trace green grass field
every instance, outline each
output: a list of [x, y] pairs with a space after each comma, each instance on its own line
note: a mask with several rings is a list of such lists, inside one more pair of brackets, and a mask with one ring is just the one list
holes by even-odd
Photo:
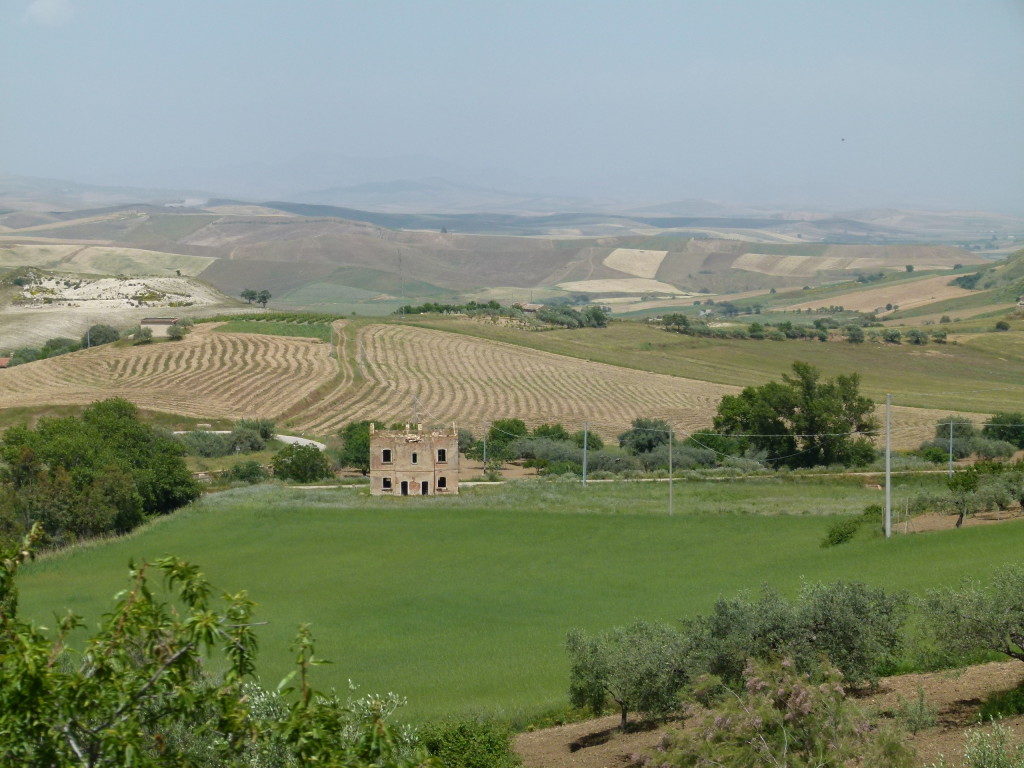
[[[465, 490], [459, 498], [372, 499], [362, 489], [309, 490], [262, 487], [238, 489], [209, 496], [194, 507], [142, 529], [132, 536], [45, 557], [27, 567], [20, 584], [22, 615], [52, 627], [51, 615], [72, 608], [93, 624], [112, 604], [111, 597], [126, 585], [128, 559], [152, 559], [170, 552], [200, 564], [216, 586], [233, 591], [245, 588], [259, 604], [262, 680], [273, 687], [289, 668], [288, 644], [300, 622], [312, 622], [320, 655], [335, 664], [315, 670], [319, 686], [344, 689], [350, 678], [365, 692], [391, 689], [409, 697], [408, 717], [421, 720], [455, 712], [480, 712], [511, 718], [532, 716], [566, 704], [567, 665], [562, 646], [567, 629], [577, 625], [591, 631], [641, 618], [671, 622], [708, 609], [717, 597], [768, 584], [792, 595], [803, 580], [854, 579], [916, 593], [970, 575], [983, 576], [998, 565], [1020, 557], [1024, 526], [1019, 523], [883, 539], [865, 539], [825, 551], [819, 545], [833, 512], [858, 511], [881, 495], [853, 481], [769, 481], [676, 483], [676, 516], [667, 516], [667, 483], [594, 484], [582, 493], [577, 483], [525, 483]], [[895, 499], [925, 481], [915, 479], [897, 487]]]

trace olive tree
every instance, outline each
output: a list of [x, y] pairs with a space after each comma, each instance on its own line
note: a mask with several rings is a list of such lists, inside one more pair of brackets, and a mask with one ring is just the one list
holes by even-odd
[[620, 729], [626, 730], [628, 712], [635, 711], [649, 718], [668, 715], [677, 708], [679, 692], [687, 680], [684, 661], [686, 655], [683, 635], [666, 625], [637, 621], [628, 626], [613, 628], [590, 637], [578, 629], [569, 631], [566, 643], [571, 665], [569, 694], [572, 704], [577, 707], [588, 706], [595, 712], [602, 712], [609, 698], [618, 708], [621, 714]]

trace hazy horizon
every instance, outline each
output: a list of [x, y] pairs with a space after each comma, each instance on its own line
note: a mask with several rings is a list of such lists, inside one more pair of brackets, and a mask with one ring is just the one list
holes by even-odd
[[8, 0], [0, 5], [0, 24], [7, 33], [0, 61], [5, 108], [0, 124], [0, 173], [64, 179], [90, 184], [189, 189], [254, 198], [293, 198], [336, 186], [436, 177], [486, 189], [633, 204], [699, 199], [742, 205], [844, 209], [869, 207], [954, 208], [1024, 213], [1024, 98], [1024, 3], [1019, 0], [868, 2], [843, 4], [782, 0], [778, 2], [525, 2], [503, 5], [462, 2], [245, 2], [146, 4], [107, 0]]

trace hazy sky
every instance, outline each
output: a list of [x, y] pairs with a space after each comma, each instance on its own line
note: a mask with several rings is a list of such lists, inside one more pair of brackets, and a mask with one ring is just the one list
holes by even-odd
[[1024, 0], [737, 0], [587, 1], [313, 0], [0, 0], [0, 172], [89, 182], [287, 192], [367, 181], [435, 175], [506, 189], [639, 200], [707, 199], [758, 204], [980, 208], [1024, 212]]

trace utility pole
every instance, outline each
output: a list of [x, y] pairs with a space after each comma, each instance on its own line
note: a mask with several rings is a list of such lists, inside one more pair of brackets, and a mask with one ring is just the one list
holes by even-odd
[[582, 484], [585, 488], [587, 484], [588, 448], [588, 440], [589, 422], [585, 422], [584, 427], [583, 452], [582, 477]]
[[891, 538], [891, 394], [886, 394], [886, 437], [885, 460], [885, 538]]
[[673, 431], [670, 426], [669, 433], [669, 446], [668, 450], [669, 464], [669, 476], [668, 480], [669, 484], [669, 516], [673, 516], [674, 512], [673, 505], [673, 444], [674, 438]]
[[485, 422], [484, 426], [483, 441], [483, 470], [485, 474], [487, 470], [487, 445], [488, 423]]
[[950, 417], [949, 428], [949, 444], [948, 467], [948, 475], [951, 479], [953, 475], [953, 438], [954, 426], [953, 419]]

